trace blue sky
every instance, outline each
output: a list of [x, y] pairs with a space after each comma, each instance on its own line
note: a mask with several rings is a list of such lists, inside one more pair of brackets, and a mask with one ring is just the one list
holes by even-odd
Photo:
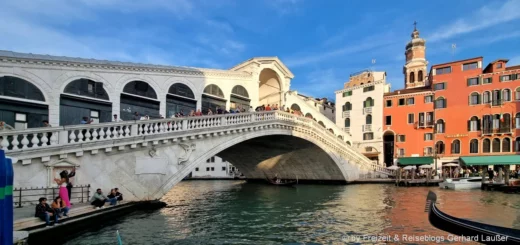
[[[514, 0], [401, 1], [311, 0], [132, 0], [1, 0], [0, 5], [0, 34], [0, 49], [24, 52], [158, 64], [227, 69], [254, 56], [278, 56], [296, 76], [291, 84], [292, 89], [311, 96], [335, 98], [334, 91], [341, 89], [350, 74], [367, 68], [386, 71], [393, 90], [403, 88], [402, 68], [404, 61], [404, 48], [413, 29], [413, 22], [417, 21], [421, 36], [427, 40], [427, 58], [431, 65], [458, 59], [484, 56], [485, 64], [497, 58], [508, 58], [511, 64], [520, 64], [520, 1]], [[452, 53], [451, 44], [456, 44], [456, 50]]]

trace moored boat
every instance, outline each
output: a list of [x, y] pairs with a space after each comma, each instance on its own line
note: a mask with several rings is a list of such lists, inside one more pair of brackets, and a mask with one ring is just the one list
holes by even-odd
[[437, 228], [456, 235], [462, 236], [472, 241], [473, 241], [485, 244], [520, 244], [520, 230], [510, 228], [495, 226], [454, 217], [439, 210], [435, 205], [437, 198], [436, 194], [431, 191], [427, 194], [426, 210], [424, 211], [428, 212], [428, 218], [430, 223]]
[[481, 189], [482, 177], [468, 177], [470, 178], [465, 178], [453, 179], [449, 178], [439, 184], [439, 187], [443, 189], [461, 190], [474, 189]]

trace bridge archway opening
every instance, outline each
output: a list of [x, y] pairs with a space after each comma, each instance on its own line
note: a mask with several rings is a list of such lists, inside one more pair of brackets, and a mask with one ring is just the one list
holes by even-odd
[[268, 105], [278, 104], [279, 107], [281, 107], [282, 101], [282, 93], [283, 89], [281, 79], [275, 71], [269, 68], [265, 68], [260, 72], [259, 79], [259, 105]]
[[337, 165], [327, 152], [313, 143], [301, 138], [288, 135], [270, 135], [253, 138], [234, 145], [216, 154], [217, 156], [226, 160], [236, 167], [244, 174], [247, 179], [254, 179], [263, 180], [267, 177], [271, 178], [276, 176], [287, 179], [312, 180], [322, 180], [345, 181], [345, 178]]
[[326, 127], [322, 121], [319, 121], [318, 124], [322, 126], [323, 128], [327, 128]]
[[311, 113], [306, 113], [305, 116], [307, 118], [314, 119]]
[[383, 147], [384, 159], [385, 164], [387, 167], [393, 165], [394, 158], [395, 136], [394, 132], [392, 131], [385, 131], [383, 135], [384, 149]]
[[38, 127], [42, 127], [42, 120], [48, 120], [48, 106], [46, 103], [45, 97], [42, 91], [32, 83], [22, 78], [11, 76], [0, 76], [0, 95], [6, 97], [0, 100], [0, 121], [2, 121], [16, 129], [22, 129]]
[[243, 112], [245, 112], [249, 111], [250, 103], [251, 99], [249, 98], [249, 94], [245, 87], [244, 87], [240, 85], [237, 85], [232, 88], [230, 99], [230, 109], [233, 110], [239, 109]]
[[80, 78], [72, 81], [66, 85], [63, 92], [60, 96], [60, 126], [69, 125], [75, 125], [80, 124], [84, 117], [91, 119], [95, 123], [111, 122], [112, 118], [112, 103], [107, 92], [103, 87], [103, 83], [84, 78]]
[[167, 109], [166, 117], [170, 118], [170, 117], [174, 116], [178, 113], [181, 113], [187, 116], [189, 112], [196, 109], [197, 100], [196, 99], [193, 91], [186, 85], [182, 83], [176, 83], [171, 85], [166, 96], [166, 111]]
[[226, 100], [223, 92], [220, 88], [220, 87], [214, 84], [210, 84], [205, 87], [203, 92], [201, 104], [203, 114], [207, 114], [208, 110], [212, 110], [212, 112], [216, 114], [218, 108], [223, 109], [221, 110], [226, 110], [226, 104], [227, 100]]
[[138, 118], [147, 116], [151, 119], [157, 119], [161, 118], [160, 111], [160, 102], [158, 99], [156, 91], [146, 82], [141, 81], [131, 81], [125, 85], [121, 94], [120, 110], [120, 114], [121, 119], [126, 120], [135, 120]]

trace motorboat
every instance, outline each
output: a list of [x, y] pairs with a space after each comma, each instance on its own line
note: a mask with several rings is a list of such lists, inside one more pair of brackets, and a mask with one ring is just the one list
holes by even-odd
[[455, 179], [449, 178], [439, 184], [439, 187], [443, 189], [461, 190], [474, 189], [481, 189], [482, 177], [469, 177], [467, 178], [461, 178]]
[[520, 244], [520, 230], [505, 227], [501, 227], [477, 222], [455, 217], [447, 214], [438, 209], [435, 204], [437, 199], [436, 193], [430, 191], [427, 196], [425, 211], [428, 213], [428, 220], [433, 226], [441, 230], [466, 238], [466, 241], [472, 241], [487, 244]]

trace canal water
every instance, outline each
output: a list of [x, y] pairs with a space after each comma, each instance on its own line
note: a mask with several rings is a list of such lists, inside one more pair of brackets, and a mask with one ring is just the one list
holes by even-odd
[[424, 211], [426, 194], [430, 190], [436, 190], [440, 209], [452, 215], [481, 222], [520, 229], [520, 195], [476, 190], [466, 191], [456, 191], [442, 190], [437, 187], [426, 187], [398, 188], [389, 184], [339, 185], [299, 185], [293, 188], [247, 183], [243, 181], [184, 181], [175, 186], [162, 200], [169, 205], [165, 208], [151, 212], [137, 212], [85, 233], [66, 244], [117, 244], [116, 229], [120, 232], [124, 245], [163, 244], [321, 244], [344, 244], [353, 241], [358, 244], [375, 244], [372, 236], [381, 235], [380, 239], [397, 238], [401, 244], [432, 244], [436, 242], [422, 242], [417, 239], [433, 239], [445, 244], [472, 244], [467, 242], [456, 242], [450, 235], [431, 226]]

